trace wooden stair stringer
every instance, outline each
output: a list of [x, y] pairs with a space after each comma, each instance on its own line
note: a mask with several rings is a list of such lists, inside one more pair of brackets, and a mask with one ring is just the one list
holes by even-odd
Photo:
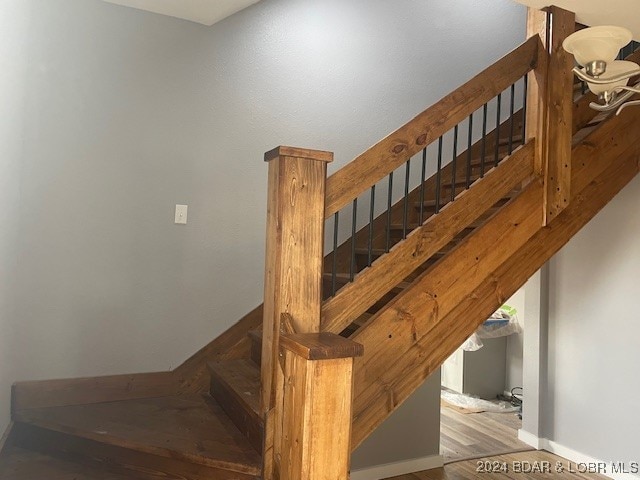
[[[640, 144], [634, 144], [633, 131], [640, 123], [640, 112], [634, 113], [632, 118], [610, 119], [588, 136], [583, 143], [574, 148], [572, 164], [581, 163], [573, 168], [575, 184], [583, 187], [573, 195], [570, 205], [548, 226], [540, 229], [496, 268], [486, 274], [484, 281], [461, 297], [455, 308], [437, 322], [427, 334], [407, 344], [405, 349], [393, 351], [394, 360], [382, 377], [364, 373], [358, 377], [355, 389], [352, 445], [354, 449], [434, 372], [459, 345], [492, 313], [518, 289], [607, 204], [640, 170]], [[579, 155], [581, 149], [599, 157], [590, 164], [584, 162], [584, 155]], [[609, 133], [626, 125], [627, 129], [618, 140]], [[352, 339], [360, 342], [363, 338], [364, 329]], [[375, 328], [373, 318], [367, 327]], [[364, 341], [366, 357], [369, 345]]]

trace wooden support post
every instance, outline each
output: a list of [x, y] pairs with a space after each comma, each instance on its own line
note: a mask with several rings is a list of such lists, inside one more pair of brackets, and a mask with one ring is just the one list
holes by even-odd
[[264, 304], [261, 379], [261, 409], [265, 419], [265, 441], [264, 452], [265, 470], [271, 469], [272, 438], [271, 412], [275, 402], [276, 391], [274, 382], [279, 374], [279, 339], [281, 331], [288, 333], [301, 333], [320, 332], [320, 311], [322, 299], [322, 277], [325, 191], [327, 163], [333, 161], [333, 153], [281, 146], [265, 154], [265, 161], [269, 162]]
[[281, 349], [283, 369], [283, 388], [279, 390], [275, 419], [275, 478], [282, 480], [348, 480], [351, 449], [352, 404], [353, 386], [353, 358], [364, 354], [362, 345], [331, 333], [316, 334], [286, 335], [281, 338]]
[[572, 69], [574, 65], [573, 56], [565, 51], [562, 46], [562, 42], [575, 30], [575, 14], [554, 6], [550, 10], [551, 23], [549, 44], [550, 50], [547, 84], [547, 102], [548, 110], [547, 115], [546, 156], [545, 225], [552, 221], [569, 203], [571, 196], [571, 156], [573, 129], [573, 76]]
[[529, 7], [527, 21], [527, 37], [540, 36], [542, 46], [538, 48], [536, 66], [528, 75], [528, 79], [526, 114], [526, 141], [536, 138], [534, 168], [536, 173], [542, 177], [546, 169], [545, 162], [545, 146], [547, 109], [546, 104], [547, 81], [549, 58], [548, 48], [549, 44], [549, 13], [545, 10], [540, 10]]

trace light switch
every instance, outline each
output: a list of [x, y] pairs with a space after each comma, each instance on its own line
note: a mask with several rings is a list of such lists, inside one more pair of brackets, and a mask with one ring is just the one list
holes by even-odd
[[186, 205], [176, 205], [175, 216], [175, 224], [187, 224], [187, 214], [188, 206]]

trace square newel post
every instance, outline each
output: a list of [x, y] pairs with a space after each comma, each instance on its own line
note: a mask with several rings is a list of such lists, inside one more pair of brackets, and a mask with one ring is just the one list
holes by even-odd
[[267, 433], [265, 443], [265, 463], [269, 462], [272, 439], [269, 435], [272, 424], [270, 414], [274, 406], [276, 391], [274, 387], [275, 378], [281, 374], [279, 367], [279, 337], [282, 330], [288, 333], [301, 333], [320, 332], [320, 311], [322, 299], [322, 283], [325, 191], [327, 164], [333, 160], [333, 154], [328, 152], [281, 146], [265, 154], [265, 161], [269, 163], [268, 182], [268, 208], [267, 217], [263, 330], [261, 377], [261, 407]]
[[353, 358], [363, 355], [363, 346], [350, 340], [334, 334], [326, 333], [283, 335], [281, 339], [281, 349], [283, 372], [281, 379], [283, 385], [278, 390], [274, 435], [274, 478], [281, 480], [347, 480], [349, 476], [351, 441], [353, 382]]

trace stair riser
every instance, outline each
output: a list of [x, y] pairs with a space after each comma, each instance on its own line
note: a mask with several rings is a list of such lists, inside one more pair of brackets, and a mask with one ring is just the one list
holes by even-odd
[[176, 458], [167, 458], [102, 443], [21, 423], [16, 423], [12, 437], [12, 442], [19, 447], [57, 456], [71, 461], [94, 465], [114, 473], [122, 474], [140, 480], [226, 480], [259, 480], [259, 477], [200, 465]]
[[233, 422], [244, 435], [257, 452], [262, 453], [264, 433], [264, 428], [262, 420], [255, 414], [227, 383], [212, 373], [211, 375], [210, 394], [220, 405]]

